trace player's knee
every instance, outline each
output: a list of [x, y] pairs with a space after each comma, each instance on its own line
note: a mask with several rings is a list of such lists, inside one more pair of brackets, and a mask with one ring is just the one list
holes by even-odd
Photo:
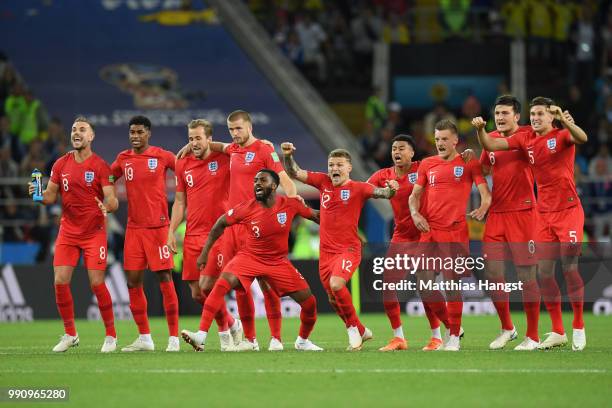
[[203, 278], [205, 279], [200, 280], [199, 286], [202, 291], [207, 292], [212, 290], [214, 286], [215, 280], [207, 278]]
[[158, 277], [160, 282], [168, 282], [172, 280], [172, 276], [170, 271], [166, 270], [162, 271], [157, 272]]
[[343, 289], [345, 286], [345, 282], [343, 281], [345, 280], [332, 278], [330, 281], [330, 287], [333, 292], [336, 292]]

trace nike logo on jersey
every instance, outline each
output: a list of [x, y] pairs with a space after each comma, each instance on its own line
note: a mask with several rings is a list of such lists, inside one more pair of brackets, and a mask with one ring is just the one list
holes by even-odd
[[125, 166], [128, 167], [126, 166], [130, 166], [133, 164], [131, 163], [127, 163], [126, 161]]
[[63, 172], [61, 176], [64, 177], [65, 177], [69, 176], [69, 172], [68, 174], [63, 174]]
[[327, 190], [329, 189], [324, 188], [324, 191], [329, 193], [333, 191], [331, 190]]
[[190, 170], [185, 170], [185, 174], [188, 174], [192, 172], [194, 170], [192, 169]]
[[254, 225], [259, 223], [259, 221], [251, 221], [251, 224]]

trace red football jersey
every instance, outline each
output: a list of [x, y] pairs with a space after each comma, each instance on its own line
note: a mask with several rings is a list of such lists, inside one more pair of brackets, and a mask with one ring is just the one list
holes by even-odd
[[565, 129], [554, 129], [546, 135], [538, 136], [533, 130], [529, 132], [518, 134], [508, 140], [510, 149], [520, 149], [527, 154], [528, 161], [533, 170], [538, 190], [538, 210], [542, 212], [558, 211], [576, 206], [580, 203], [574, 181], [575, 146], [571, 141], [571, 137], [569, 131]]
[[379, 187], [386, 187], [385, 182], [388, 180], [396, 180], [399, 184], [399, 189], [391, 200], [390, 199], [394, 215], [394, 230], [391, 242], [397, 242], [418, 241], [421, 232], [416, 228], [412, 219], [408, 205], [408, 199], [417, 180], [418, 175], [417, 170], [419, 166], [419, 162], [413, 162], [407, 174], [401, 177], [397, 176], [394, 167], [381, 169], [374, 173], [367, 181], [369, 183]]
[[429, 157], [423, 160], [419, 166], [417, 184], [425, 188], [427, 196], [426, 203], [421, 212], [428, 222], [431, 228], [439, 230], [454, 230], [466, 223], [467, 202], [469, 198], [473, 182], [478, 185], [486, 182], [482, 174], [480, 163], [475, 159], [466, 164], [460, 154], [452, 160], [447, 162], [438, 156]]
[[375, 188], [372, 184], [350, 180], [342, 186], [334, 187], [328, 175], [324, 173], [308, 172], [306, 182], [320, 190], [320, 250], [332, 253], [340, 253], [347, 249], [361, 251], [361, 242], [358, 235], [358, 224], [362, 208], [366, 200], [372, 197]]
[[57, 160], [53, 166], [49, 180], [58, 185], [62, 206], [61, 232], [71, 236], [80, 237], [88, 237], [105, 228], [105, 220], [102, 212], [98, 206], [95, 197], [103, 201], [104, 197], [102, 187], [113, 185], [113, 179], [109, 165], [97, 155], [93, 154], [82, 163], [76, 161], [73, 153], [69, 152]]
[[277, 195], [274, 206], [267, 209], [254, 199], [241, 203], [227, 211], [226, 216], [229, 225], [243, 223], [250, 232], [246, 240], [246, 244], [239, 252], [244, 252], [266, 262], [272, 262], [286, 259], [288, 252], [288, 239], [293, 219], [297, 213], [303, 217], [311, 217], [314, 211], [295, 198]]
[[142, 154], [136, 154], [130, 149], [119, 153], [111, 166], [113, 176], [117, 179], [124, 175], [128, 201], [128, 228], [156, 228], [169, 224], [166, 188], [166, 169], [174, 170], [175, 164], [175, 157], [173, 153], [154, 146], [149, 146]]
[[227, 208], [229, 178], [229, 157], [223, 153], [212, 152], [206, 159], [199, 159], [191, 155], [177, 161], [175, 170], [176, 178], [176, 191], [186, 193], [187, 217], [186, 235], [207, 235], [218, 218], [224, 213]]
[[[514, 150], [491, 152], [483, 150], [480, 157], [480, 163], [484, 166], [490, 167], [493, 180], [491, 212], [504, 212], [524, 210], [529, 209], [534, 207], [536, 202], [534, 191], [534, 177], [526, 155], [522, 150], [518, 149], [512, 149]], [[506, 139], [509, 140], [514, 137], [519, 133], [528, 132], [531, 127], [521, 127], [517, 132]], [[505, 138], [499, 132], [495, 131], [488, 134], [494, 138]]]
[[254, 193], [253, 186], [255, 175], [262, 169], [267, 168], [279, 173], [284, 170], [277, 155], [272, 147], [263, 143], [259, 140], [256, 141], [247, 147], [241, 147], [237, 144], [233, 143], [228, 146], [224, 153], [230, 156], [230, 171], [231, 171], [228, 206], [233, 207], [242, 202], [249, 200], [254, 199]]

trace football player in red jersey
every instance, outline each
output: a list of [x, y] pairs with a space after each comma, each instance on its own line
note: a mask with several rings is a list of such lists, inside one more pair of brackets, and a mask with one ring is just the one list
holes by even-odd
[[[253, 198], [252, 181], [257, 172], [264, 168], [272, 169], [279, 175], [280, 185], [288, 197], [295, 197], [297, 193], [295, 185], [284, 170], [276, 153], [270, 143], [256, 138], [253, 134], [253, 127], [251, 118], [248, 112], [241, 110], [237, 110], [228, 115], [227, 124], [233, 143], [210, 142], [211, 151], [222, 152], [230, 157], [230, 177], [228, 207], [233, 207], [240, 203]], [[282, 318], [280, 304], [280, 299], [274, 291], [270, 290], [264, 279], [258, 279], [263, 292], [266, 312], [271, 334], [268, 351], [282, 351], [281, 330]], [[256, 338], [248, 338], [248, 333], [255, 333], [254, 318], [255, 311], [253, 299], [250, 291], [236, 291], [236, 298], [240, 316], [246, 337], [244, 341], [238, 344], [237, 348], [243, 350], [254, 350], [259, 348]], [[245, 244], [245, 240], [248, 235], [243, 225], [237, 224], [226, 230], [223, 240], [223, 254], [225, 263], [229, 262], [232, 258]], [[179, 159], [191, 149], [188, 144], [179, 153]]]
[[279, 296], [291, 296], [301, 307], [299, 335], [294, 345], [297, 350], [308, 351], [321, 351], [322, 349], [310, 341], [309, 337], [316, 321], [316, 301], [306, 281], [288, 259], [288, 239], [293, 218], [297, 215], [319, 222], [319, 212], [307, 207], [298, 199], [275, 195], [280, 181], [279, 175], [271, 169], [263, 169], [256, 174], [254, 181], [255, 198], [241, 203], [233, 207], [218, 219], [211, 231], [197, 261], [199, 268], [205, 268], [208, 262], [211, 249], [227, 227], [239, 223], [245, 226], [247, 234], [246, 243], [225, 267], [220, 279], [216, 283], [203, 308], [199, 331], [193, 332], [185, 330], [181, 332], [184, 340], [193, 346], [196, 351], [202, 351], [213, 317], [222, 306], [224, 297], [233, 288], [242, 291], [248, 290], [254, 279], [263, 277]]
[[[406, 203], [416, 181], [419, 162], [412, 160], [415, 154], [416, 144], [413, 138], [408, 135], [396, 135], [392, 142], [391, 155], [395, 166], [381, 169], [374, 173], [366, 182], [378, 187], [386, 187], [388, 180], [396, 180], [399, 186], [398, 190], [390, 201], [394, 216], [394, 229], [390, 245], [390, 250], [387, 256], [392, 256], [396, 253], [403, 253], [410, 252], [410, 243], [418, 243], [421, 233], [415, 226]], [[404, 336], [401, 319], [401, 310], [395, 291], [385, 290], [383, 294], [383, 305], [392, 328], [394, 337], [390, 342], [378, 350], [385, 351], [406, 350], [408, 346]], [[394, 270], [389, 270], [384, 273], [393, 281], [398, 281], [404, 275]], [[439, 327], [439, 323], [435, 316], [434, 326]]]
[[180, 350], [178, 335], [178, 300], [172, 277], [173, 259], [166, 243], [169, 223], [166, 188], [166, 173], [168, 169], [175, 171], [175, 158], [173, 153], [149, 144], [151, 133], [151, 121], [143, 116], [134, 116], [129, 123], [129, 140], [132, 148], [118, 154], [111, 168], [116, 179], [124, 176], [128, 201], [128, 221], [125, 235], [124, 254], [124, 266], [127, 276], [131, 312], [138, 327], [139, 337], [130, 345], [121, 349], [125, 352], [142, 351], [154, 351], [154, 345], [150, 332], [147, 314], [147, 302], [143, 288], [144, 270], [148, 268], [158, 276], [163, 299], [163, 304], [169, 331], [169, 339], [166, 351], [175, 352]]
[[361, 262], [361, 242], [358, 235], [358, 224], [363, 206], [368, 198], [382, 198], [391, 199], [399, 187], [397, 181], [389, 180], [385, 188], [376, 187], [368, 183], [350, 180], [350, 173], [352, 169], [350, 153], [343, 149], [336, 149], [328, 154], [328, 174], [301, 170], [293, 158], [294, 147], [292, 143], [285, 142], [281, 146], [285, 159], [285, 165], [291, 177], [315, 187], [320, 191], [321, 219], [320, 227], [320, 252], [319, 271], [322, 284], [328, 294], [329, 302], [346, 325], [349, 341], [349, 350], [360, 350], [363, 342], [372, 338], [372, 332], [361, 323], [354, 308], [351, 295], [346, 285]]
[[[65, 332], [60, 341], [53, 349], [54, 352], [63, 352], [71, 347], [78, 346], [79, 340], [74, 321], [74, 307], [70, 284], [74, 267], [76, 267], [82, 251], [91, 287], [97, 299], [99, 308], [106, 330], [106, 337], [101, 349], [102, 353], [115, 351], [117, 341], [111, 297], [104, 280], [107, 258], [106, 213], [115, 211], [118, 207], [111, 170], [107, 163], [92, 151], [91, 145], [95, 136], [94, 128], [85, 117], [76, 117], [71, 132], [71, 142], [74, 149], [57, 160], [52, 167], [49, 183], [43, 193], [42, 204], [54, 204], [61, 195], [62, 215], [58, 236], [55, 245], [54, 264], [54, 282], [57, 307], [64, 324]], [[31, 196], [35, 190], [31, 182], [28, 187]]]
[[[534, 177], [526, 155], [519, 149], [508, 151], [490, 152], [483, 148], [480, 160], [484, 174], [493, 174], [492, 204], [486, 221], [483, 242], [483, 252], [486, 259], [485, 278], [492, 282], [505, 284], [505, 275], [504, 261], [513, 260], [519, 279], [523, 284], [523, 302], [527, 320], [527, 330], [525, 339], [514, 350], [528, 351], [536, 349], [539, 344], [538, 326], [540, 302], [540, 292], [536, 277], [537, 263], [535, 252], [536, 231], [533, 227], [537, 222], [536, 201], [534, 191]], [[532, 131], [529, 126], [519, 127], [521, 105], [517, 98], [511, 95], [503, 95], [496, 99], [494, 107], [496, 130], [488, 135], [493, 138], [512, 138], [519, 133]], [[511, 318], [509, 302], [509, 293], [502, 290], [497, 290], [489, 292], [501, 322], [501, 334], [490, 344], [489, 349], [500, 349], [518, 336]], [[478, 131], [483, 131], [486, 122], [478, 116], [472, 121]]]
[[[484, 148], [490, 151], [520, 149], [525, 153], [534, 174], [538, 191], [538, 219], [537, 234], [538, 272], [542, 297], [552, 320], [552, 332], [537, 348], [544, 349], [565, 345], [568, 341], [564, 329], [562, 319], [560, 290], [554, 276], [556, 258], [560, 256], [570, 302], [574, 313], [572, 347], [576, 351], [583, 350], [587, 344], [583, 318], [584, 284], [578, 269], [578, 261], [583, 237], [584, 213], [576, 189], [574, 179], [575, 145], [586, 143], [588, 138], [585, 132], [575, 124], [569, 111], [563, 111], [550, 98], [536, 97], [530, 102], [530, 120], [533, 132], [524, 133], [508, 139], [489, 137], [485, 132], [479, 131], [478, 136]], [[554, 120], [559, 120], [564, 129], [553, 127]]]
[[[469, 215], [478, 220], [483, 220], [491, 203], [491, 196], [477, 160], [471, 160], [466, 164], [456, 149], [458, 141], [458, 131], [456, 126], [451, 120], [442, 120], [435, 125], [435, 138], [438, 155], [424, 159], [419, 166], [417, 181], [409, 198], [410, 211], [416, 227], [422, 232], [420, 240], [424, 245], [426, 257], [464, 258], [469, 255], [469, 239], [468, 228], [465, 217], [467, 205], [473, 183], [477, 185], [481, 198], [481, 206], [473, 211]], [[435, 272], [441, 272], [447, 282], [460, 283], [463, 271], [454, 269], [446, 269], [435, 271], [425, 268], [417, 273], [417, 284], [422, 299], [451, 332], [443, 350], [452, 351], [460, 351], [461, 323], [463, 304], [461, 291], [453, 287], [445, 291], [447, 297], [446, 302], [440, 291], [425, 286], [435, 281]], [[442, 348], [442, 342], [430, 343], [423, 350], [437, 350]], [[421, 197], [425, 191], [428, 196], [425, 205], [421, 207]]]
[[[223, 257], [220, 239], [210, 251], [211, 260], [203, 270], [199, 270], [196, 264], [197, 258], [215, 221], [227, 210], [229, 175], [229, 157], [222, 153], [210, 151], [209, 144], [212, 140], [213, 128], [211, 123], [203, 119], [194, 119], [188, 125], [188, 137], [192, 153], [184, 158], [177, 160], [175, 172], [177, 181], [176, 191], [168, 235], [168, 246], [173, 253], [177, 252], [175, 232], [182, 221], [187, 208], [187, 223], [183, 248], [183, 260], [182, 279], [188, 282], [194, 300], [203, 305], [222, 271]], [[239, 320], [233, 318], [224, 303], [215, 316], [219, 330], [221, 350], [226, 351], [231, 349], [242, 340], [242, 329]]]

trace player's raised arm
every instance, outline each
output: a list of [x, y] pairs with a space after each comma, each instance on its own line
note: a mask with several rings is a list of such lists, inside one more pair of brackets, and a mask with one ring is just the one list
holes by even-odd
[[379, 187], [374, 188], [372, 196], [374, 198], [378, 198], [391, 199], [395, 194], [399, 188], [399, 183], [395, 180], [388, 180], [386, 183], [387, 187], [383, 188]]
[[305, 183], [308, 176], [306, 171], [301, 169], [293, 157], [293, 152], [296, 150], [293, 144], [289, 142], [285, 142], [281, 144], [281, 148], [284, 158], [284, 166], [287, 173], [291, 178], [296, 179], [300, 181]]
[[421, 196], [425, 188], [418, 184], [415, 184], [412, 192], [409, 198], [409, 203], [410, 213], [415, 225], [420, 231], [425, 232], [429, 232], [429, 225], [426, 219], [421, 215], [419, 211], [421, 203]]
[[588, 137], [585, 131], [575, 124], [574, 120], [569, 111], [562, 111], [560, 107], [552, 105], [548, 108], [549, 112], [553, 115], [555, 119], [559, 120], [564, 127], [570, 132], [571, 142], [574, 144], [583, 144], [588, 141]]
[[280, 181], [280, 184], [283, 189], [285, 193], [288, 197], [296, 197], [297, 195], [297, 188], [295, 184], [291, 179], [287, 173], [288, 172], [282, 171], [278, 173]]
[[185, 192], [181, 192], [177, 191], [175, 194], [175, 200], [172, 207], [172, 212], [168, 234], [167, 243], [168, 246], [171, 251], [176, 254], [177, 252], [176, 242], [176, 238], [175, 233], [178, 227], [184, 218], [184, 214], [186, 206]]
[[206, 242], [197, 260], [198, 269], [202, 270], [206, 265], [209, 253], [212, 247], [217, 240], [223, 233], [225, 229], [229, 225], [226, 218], [225, 214], [220, 216], [214, 225], [209, 234]]
[[507, 141], [503, 138], [493, 138], [488, 135], [485, 128], [486, 123], [482, 117], [477, 117], [472, 120], [472, 124], [477, 130], [478, 139], [481, 146], [488, 151], [492, 151], [509, 150], [509, 146]]
[[[49, 181], [46, 188], [43, 192], [43, 198], [42, 203], [46, 205], [50, 204], [54, 204], [57, 200], [59, 188], [58, 184], [51, 181]], [[33, 183], [29, 181], [28, 186], [28, 192], [31, 197], [34, 193], [35, 187]]]

